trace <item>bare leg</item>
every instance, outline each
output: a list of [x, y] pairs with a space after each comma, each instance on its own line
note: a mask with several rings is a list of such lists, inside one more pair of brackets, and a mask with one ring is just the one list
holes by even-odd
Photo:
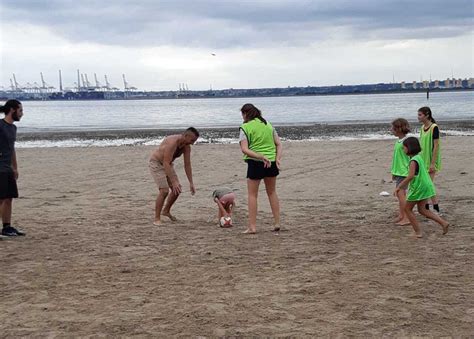
[[161, 223], [161, 213], [166, 197], [168, 196], [169, 190], [168, 188], [164, 189], [164, 188], [159, 190], [159, 193], [155, 203], [155, 219], [154, 224], [156, 225], [160, 225]]
[[2, 222], [5, 223], [11, 223], [12, 207], [12, 200], [14, 199], [3, 199], [2, 208]]
[[[422, 238], [422, 233], [418, 223], [414, 214], [412, 210], [416, 203], [418, 202], [407, 201], [405, 205], [405, 213], [408, 219], [409, 219], [417, 238]], [[426, 203], [426, 200], [422, 202]]]
[[276, 181], [277, 177], [267, 177], [263, 179], [265, 184], [267, 194], [270, 204], [275, 223], [274, 226], [274, 230], [279, 232], [280, 228], [280, 210], [279, 199], [276, 190]]
[[[437, 195], [431, 198], [431, 200], [432, 204], [435, 205], [433, 204], [438, 204], [439, 200], [438, 201], [438, 197]], [[429, 173], [430, 176], [433, 183], [434, 185], [434, 181], [436, 174], [436, 172], [431, 172], [433, 173]]]
[[396, 224], [402, 226], [411, 224], [410, 223], [410, 221], [407, 216], [405, 212], [406, 196], [406, 191], [404, 190], [399, 190], [397, 196], [399, 203], [399, 208], [400, 218], [398, 222], [396, 222]]
[[443, 229], [443, 235], [447, 233], [448, 231], [449, 223], [436, 214], [426, 209], [425, 206], [427, 200], [423, 200], [425, 201], [418, 202], [418, 209], [419, 213], [428, 218], [434, 221], [435, 221], [441, 225]]
[[166, 201], [166, 203], [161, 214], [162, 215], [167, 217], [172, 221], [177, 221], [177, 220], [170, 212], [170, 210], [173, 205], [176, 201], [179, 196], [179, 194], [177, 195], [172, 191], [171, 191]]
[[260, 180], [247, 179], [248, 197], [248, 209], [249, 213], [248, 228], [244, 233], [256, 233], [256, 228], [257, 206], [258, 192]]

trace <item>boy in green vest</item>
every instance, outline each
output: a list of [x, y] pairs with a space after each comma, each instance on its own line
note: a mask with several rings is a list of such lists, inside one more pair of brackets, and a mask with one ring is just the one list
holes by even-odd
[[435, 188], [429, 175], [422, 158], [419, 154], [421, 150], [420, 144], [417, 138], [413, 137], [408, 137], [403, 142], [404, 152], [410, 157], [408, 176], [404, 179], [396, 189], [394, 194], [398, 195], [400, 190], [404, 189], [408, 186], [405, 209], [406, 214], [415, 232], [417, 238], [422, 238], [422, 233], [417, 220], [412, 210], [416, 204], [419, 212], [419, 213], [428, 218], [435, 221], [441, 225], [443, 230], [443, 235], [448, 232], [449, 223], [439, 216], [428, 210], [425, 206], [428, 200], [435, 196], [436, 194]]

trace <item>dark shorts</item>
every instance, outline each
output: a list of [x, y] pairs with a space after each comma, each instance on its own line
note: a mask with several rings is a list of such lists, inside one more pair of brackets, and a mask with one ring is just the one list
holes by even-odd
[[394, 180], [396, 185], [397, 188], [400, 184], [406, 177], [402, 176], [394, 176]]
[[18, 198], [18, 192], [16, 180], [13, 171], [9, 171], [5, 172], [0, 172], [0, 199], [3, 199]]
[[258, 161], [252, 160], [248, 159], [250, 160], [247, 160], [248, 167], [247, 174], [247, 178], [250, 179], [254, 180], [258, 180], [262, 179], [266, 177], [275, 177], [279, 175], [279, 171], [276, 165], [276, 162], [272, 162], [270, 168], [264, 168], [264, 164], [262, 161]]

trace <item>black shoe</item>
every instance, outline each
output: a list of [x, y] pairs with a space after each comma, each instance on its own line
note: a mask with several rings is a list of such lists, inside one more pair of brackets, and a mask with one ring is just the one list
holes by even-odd
[[23, 236], [27, 235], [23, 232], [11, 226], [6, 226], [8, 227], [3, 227], [2, 231], [2, 235], [7, 236]]

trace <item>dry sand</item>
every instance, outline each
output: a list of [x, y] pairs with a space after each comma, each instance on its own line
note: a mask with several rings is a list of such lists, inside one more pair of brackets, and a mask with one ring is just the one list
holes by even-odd
[[[51, 149], [19, 149], [20, 180], [19, 185], [21, 198], [14, 202], [14, 223], [29, 233], [26, 237], [0, 241], [1, 275], [0, 336], [71, 337], [84, 336], [193, 337], [332, 336], [471, 336], [474, 332], [474, 256], [473, 252], [474, 234], [474, 137], [450, 137], [443, 140], [444, 169], [437, 180], [443, 212], [453, 226], [445, 237], [439, 225], [424, 219], [421, 223], [426, 238], [415, 240], [410, 226], [400, 227], [391, 223], [397, 207], [395, 198], [378, 196], [381, 191], [393, 192], [389, 169], [393, 141], [284, 143], [284, 168], [278, 182], [284, 230], [277, 235], [271, 232], [271, 215], [265, 192], [261, 190], [258, 235], [244, 236], [246, 212], [245, 164], [241, 161], [238, 145], [198, 145], [193, 147], [194, 175], [198, 193], [192, 198], [187, 187], [181, 159], [176, 162], [185, 191], [174, 210], [180, 221], [160, 227], [152, 226], [156, 189], [146, 166], [151, 147]], [[234, 229], [219, 229], [210, 217], [216, 210], [209, 195], [220, 184], [237, 189], [238, 202]]]

